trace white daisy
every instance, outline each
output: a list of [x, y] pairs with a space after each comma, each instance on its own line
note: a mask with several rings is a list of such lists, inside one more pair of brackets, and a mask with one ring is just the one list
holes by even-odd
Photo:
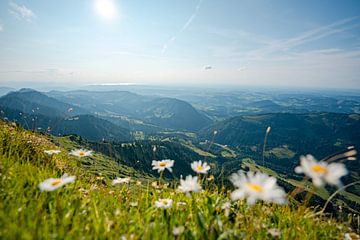
[[275, 228], [271, 228], [267, 230], [268, 235], [269, 234], [274, 238], [280, 238], [281, 236], [281, 231]]
[[112, 181], [112, 185], [120, 184], [129, 183], [131, 179], [130, 177], [127, 177], [123, 178], [117, 178]]
[[303, 173], [307, 176], [311, 178], [313, 183], [316, 187], [320, 187], [325, 185], [327, 183], [331, 185], [341, 186], [342, 184], [340, 178], [348, 174], [348, 172], [344, 164], [340, 163], [328, 163], [324, 161], [317, 161], [311, 154], [304, 156], [300, 156], [300, 166], [296, 167], [295, 170], [296, 173]]
[[180, 226], [178, 227], [174, 227], [172, 232], [174, 236], [176, 236], [180, 235], [184, 232], [185, 228], [184, 226]]
[[73, 150], [68, 154], [78, 157], [85, 157], [92, 156], [92, 152], [91, 150], [79, 149], [75, 149], [77, 150]]
[[360, 238], [360, 236], [358, 234], [354, 233], [345, 233], [344, 235], [344, 239], [347, 240], [359, 240]]
[[166, 169], [167, 169], [171, 172], [172, 172], [172, 168], [174, 164], [175, 160], [165, 159], [160, 161], [153, 160], [152, 163], [153, 168], [152, 169], [154, 170], [158, 170], [158, 172], [162, 172], [163, 171]]
[[184, 179], [180, 179], [180, 185], [178, 188], [179, 191], [182, 192], [187, 192], [185, 193], [194, 192], [198, 192], [202, 190], [202, 188], [200, 184], [198, 182], [198, 177], [193, 177], [190, 175], [189, 175]]
[[166, 209], [170, 208], [172, 206], [173, 200], [171, 199], [159, 199], [159, 200], [155, 202], [156, 207]]
[[66, 184], [74, 182], [76, 178], [75, 176], [69, 176], [66, 174], [65, 174], [60, 178], [51, 178], [47, 179], [38, 185], [39, 189], [42, 191], [53, 191], [62, 186]]
[[247, 198], [247, 203], [250, 205], [254, 204], [258, 200], [262, 200], [268, 202], [272, 202], [280, 204], [283, 204], [287, 202], [286, 197], [286, 193], [282, 188], [278, 186], [276, 178], [268, 176], [269, 175], [259, 172], [255, 173], [250, 171], [246, 174], [240, 171], [231, 175], [229, 179], [237, 189], [231, 193], [231, 199], [235, 200]]
[[49, 155], [57, 154], [61, 153], [61, 150], [44, 150], [44, 154], [45, 153]]
[[206, 173], [210, 170], [210, 166], [205, 162], [202, 162], [201, 160], [199, 161], [193, 161], [195, 162], [191, 163], [191, 167], [193, 170], [194, 171], [199, 174], [201, 173], [202, 174], [208, 174]]
[[138, 202], [130, 202], [130, 206], [133, 207], [134, 207], [138, 206]]

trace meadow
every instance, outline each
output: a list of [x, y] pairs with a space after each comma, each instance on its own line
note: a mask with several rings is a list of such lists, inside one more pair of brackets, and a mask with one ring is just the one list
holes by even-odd
[[[137, 172], [135, 169], [115, 163], [109, 158], [98, 153], [93, 153], [88, 156], [79, 157], [68, 154], [77, 146], [69, 142], [65, 143], [52, 137], [25, 130], [13, 124], [0, 122], [0, 239], [7, 239], [342, 239], [356, 235], [350, 227], [353, 220], [350, 216], [346, 222], [340, 222], [327, 214], [318, 214], [321, 208], [310, 208], [303, 202], [294, 201], [288, 194], [286, 204], [269, 203], [265, 201], [258, 201], [252, 205], [245, 200], [232, 201], [232, 189], [215, 183], [212, 177], [202, 174], [193, 173], [199, 177], [197, 182], [203, 190], [185, 193], [181, 191], [179, 179], [157, 178]], [[60, 179], [64, 174], [75, 176], [75, 180], [52, 191], [40, 191], [39, 184], [50, 178]], [[43, 151], [56, 149], [62, 151], [57, 154], [48, 154]]]

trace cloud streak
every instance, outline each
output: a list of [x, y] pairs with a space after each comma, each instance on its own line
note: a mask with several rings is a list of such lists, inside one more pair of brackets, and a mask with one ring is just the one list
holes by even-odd
[[249, 52], [249, 57], [264, 57], [271, 54], [279, 52], [287, 52], [294, 48], [305, 44], [311, 42], [336, 34], [342, 33], [360, 26], [360, 24], [354, 24], [349, 26], [348, 24], [354, 23], [354, 21], [359, 19], [359, 17], [352, 17], [337, 21], [333, 23], [323, 26], [304, 32], [295, 37], [282, 40], [271, 41], [268, 45], [263, 48], [257, 49]]
[[[334, 36], [343, 36], [347, 32], [360, 27], [359, 16], [355, 16], [339, 20], [326, 25], [320, 26], [298, 34], [289, 38], [281, 39], [266, 38], [262, 37], [263, 43], [258, 47], [247, 50], [243, 50], [237, 45], [232, 45], [230, 44], [213, 47], [214, 56], [220, 59], [225, 59], [228, 61], [238, 61], [243, 64], [246, 62], [252, 65], [257, 65], [260, 63], [281, 62], [298, 61], [309, 56], [314, 56], [314, 50], [309, 50], [305, 51], [298, 48], [304, 45]], [[337, 48], [335, 45], [335, 48], [329, 49], [315, 49], [316, 53], [316, 56], [329, 57], [334, 55], [345, 58], [348, 57], [349, 52], [352, 52], [353, 50]], [[256, 40], [256, 33], [252, 33], [251, 36]], [[224, 37], [230, 35], [231, 31], [227, 31]], [[245, 38], [249, 37], [245, 33]], [[240, 40], [242, 37], [239, 36]]]
[[16, 18], [20, 20], [24, 20], [28, 22], [30, 22], [36, 17], [35, 13], [24, 5], [20, 5], [15, 3], [16, 2], [10, 2], [9, 5], [9, 12]]
[[163, 46], [162, 50], [162, 54], [165, 54], [168, 48], [176, 39], [178, 35], [179, 35], [187, 29], [191, 24], [196, 17], [197, 16], [202, 4], [203, 0], [199, 0], [199, 1], [194, 11], [191, 16], [190, 16], [186, 22], [178, 32], [176, 35], [171, 37]]

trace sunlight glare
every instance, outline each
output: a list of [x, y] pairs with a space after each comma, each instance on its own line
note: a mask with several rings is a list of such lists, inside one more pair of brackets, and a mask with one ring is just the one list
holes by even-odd
[[95, 0], [94, 5], [96, 13], [103, 18], [109, 20], [113, 20], [116, 16], [116, 12], [117, 14], [115, 2], [114, 0]]

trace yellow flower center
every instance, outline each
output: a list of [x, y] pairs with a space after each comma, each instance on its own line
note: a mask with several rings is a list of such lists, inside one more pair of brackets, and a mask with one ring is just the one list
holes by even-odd
[[84, 156], [85, 154], [85, 152], [79, 152], [80, 157], [81, 156]]
[[326, 168], [318, 164], [312, 166], [312, 170], [317, 173], [324, 174], [326, 174], [328, 171]]
[[199, 171], [203, 170], [203, 168], [200, 164], [197, 168], [198, 172]]
[[168, 203], [168, 201], [166, 200], [162, 200], [162, 203], [165, 205], [169, 204]]
[[165, 167], [166, 165], [166, 163], [164, 162], [160, 162], [159, 165], [161, 167]]
[[257, 192], [262, 192], [263, 191], [263, 187], [257, 184], [251, 183], [247, 184], [248, 187], [253, 190]]
[[55, 186], [61, 183], [61, 179], [57, 179], [53, 180], [54, 181], [50, 184], [53, 186]]

